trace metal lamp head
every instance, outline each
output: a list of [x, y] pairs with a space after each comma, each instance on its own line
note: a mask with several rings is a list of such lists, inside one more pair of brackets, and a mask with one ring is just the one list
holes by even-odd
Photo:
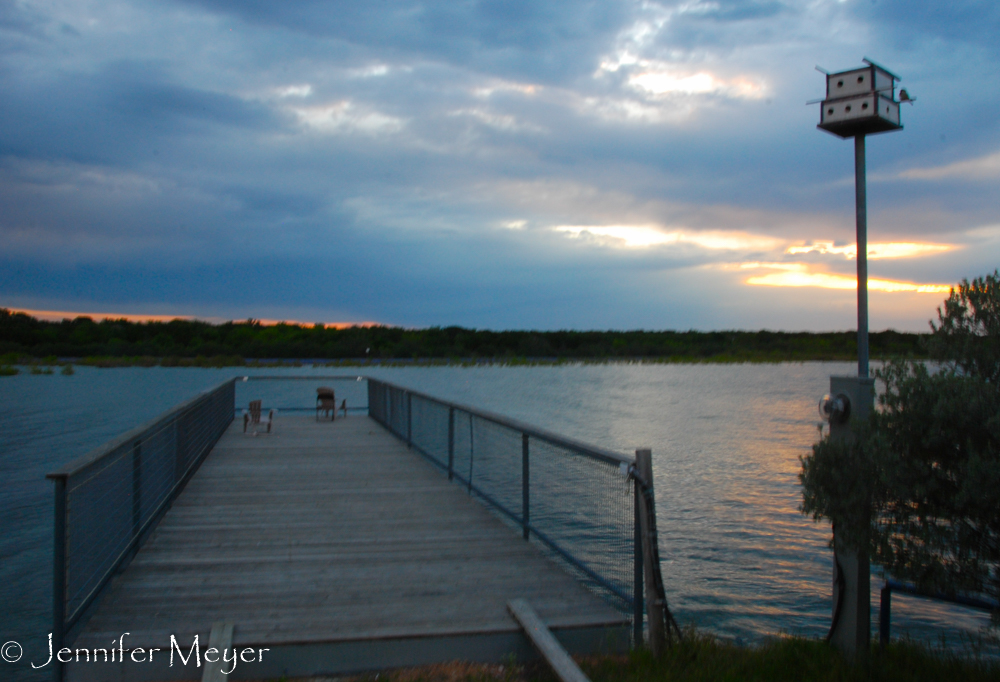
[[827, 394], [822, 397], [819, 402], [818, 409], [822, 418], [831, 424], [842, 424], [846, 423], [850, 416], [851, 408], [850, 398], [846, 395], [841, 393], [834, 396]]

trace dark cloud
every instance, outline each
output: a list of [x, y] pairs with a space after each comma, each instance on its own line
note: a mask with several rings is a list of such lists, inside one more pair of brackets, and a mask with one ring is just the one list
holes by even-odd
[[28, 7], [10, 0], [0, 1], [0, 31], [13, 33], [36, 38], [43, 36], [43, 29], [47, 22], [44, 16]]
[[780, 33], [794, 30], [793, 18], [802, 14], [799, 10], [780, 2], [749, 0], [722, 0], [724, 1], [699, 4], [677, 3], [672, 6], [674, 12], [665, 28], [657, 38], [657, 44], [666, 50], [675, 49], [700, 49], [711, 48], [725, 52], [743, 49], [752, 44], [764, 44], [782, 40]]
[[160, 65], [137, 62], [115, 62], [104, 65], [94, 73], [49, 73], [44, 80], [6, 80], [4, 103], [0, 107], [0, 156], [11, 155], [23, 157], [64, 158], [80, 162], [116, 163], [133, 161], [151, 156], [177, 138], [186, 136], [223, 134], [232, 129], [259, 130], [278, 128], [282, 123], [268, 108], [228, 94], [213, 92], [178, 84], [167, 77]]
[[996, 54], [1000, 51], [1000, 4], [990, 0], [954, 0], [947, 2], [938, 2], [934, 0], [879, 0], [875, 2], [854, 2], [851, 6], [853, 13], [861, 22], [872, 25], [876, 32], [885, 36], [891, 36], [894, 42], [908, 50], [918, 50], [926, 45], [927, 40], [938, 38], [957, 43], [974, 43]]
[[542, 3], [532, 0], [436, 0], [422, 3], [415, 0], [383, 0], [376, 2], [309, 0], [276, 3], [265, 0], [183, 0], [257, 26], [281, 27], [306, 34], [361, 45], [382, 53], [469, 66], [499, 75], [554, 83], [592, 72], [595, 55], [606, 49], [634, 12], [633, 2], [602, 2], [598, 0], [550, 0]]
[[722, 22], [732, 22], [770, 18], [790, 9], [782, 2], [760, 2], [756, 0], [727, 0], [722, 2], [713, 2], [704, 10], [692, 15], [708, 20]]

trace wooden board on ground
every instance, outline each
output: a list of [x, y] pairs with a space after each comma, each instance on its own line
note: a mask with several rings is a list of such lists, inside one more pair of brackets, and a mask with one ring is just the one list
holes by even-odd
[[521, 625], [529, 638], [556, 675], [563, 682], [591, 682], [558, 642], [539, 616], [524, 599], [515, 599], [508, 602], [509, 611]]

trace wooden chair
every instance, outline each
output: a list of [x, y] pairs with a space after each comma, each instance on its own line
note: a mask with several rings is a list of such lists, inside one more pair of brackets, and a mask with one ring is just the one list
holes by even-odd
[[334, 390], [328, 387], [317, 388], [316, 411], [316, 420], [319, 421], [320, 412], [324, 411], [324, 416], [328, 415], [331, 417], [331, 421], [335, 421], [337, 408]]
[[[256, 400], [249, 403], [249, 409], [243, 412], [244, 422], [244, 433], [246, 433], [249, 427], [253, 427], [253, 432], [255, 436], [263, 425], [261, 419], [261, 400]], [[275, 410], [269, 411], [266, 423], [266, 432], [270, 434]]]

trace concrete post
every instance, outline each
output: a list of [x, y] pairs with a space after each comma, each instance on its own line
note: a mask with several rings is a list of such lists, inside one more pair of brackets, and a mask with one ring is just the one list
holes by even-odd
[[[870, 568], [867, 550], [861, 552], [838, 541], [835, 532], [834, 543], [833, 591], [833, 623], [830, 640], [850, 661], [865, 657], [869, 650], [870, 626]], [[830, 437], [834, 439], [852, 439], [851, 422], [866, 419], [874, 405], [874, 379], [865, 377], [849, 376], [845, 377], [831, 377], [830, 394], [835, 397], [842, 395], [847, 397], [850, 407], [849, 419], [843, 423], [831, 423]]]

